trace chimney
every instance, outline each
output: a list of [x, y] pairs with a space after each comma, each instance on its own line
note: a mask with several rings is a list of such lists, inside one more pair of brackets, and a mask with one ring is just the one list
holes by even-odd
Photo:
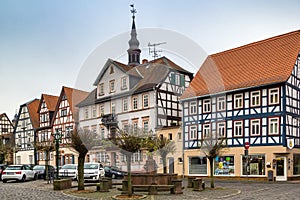
[[143, 59], [142, 62], [142, 64], [144, 64], [148, 63], [148, 60], [147, 59]]

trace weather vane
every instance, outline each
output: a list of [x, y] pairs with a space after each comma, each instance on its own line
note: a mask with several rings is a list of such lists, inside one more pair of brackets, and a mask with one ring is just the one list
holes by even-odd
[[133, 8], [130, 10], [133, 15], [133, 19], [135, 16], [136, 11], [137, 12], [135, 8], [134, 9], [134, 4], [129, 5]]

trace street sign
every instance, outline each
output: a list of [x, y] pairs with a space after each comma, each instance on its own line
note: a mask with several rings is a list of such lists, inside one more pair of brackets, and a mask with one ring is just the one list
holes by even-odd
[[246, 150], [248, 150], [250, 146], [249, 142], [245, 142], [245, 145], [244, 146]]

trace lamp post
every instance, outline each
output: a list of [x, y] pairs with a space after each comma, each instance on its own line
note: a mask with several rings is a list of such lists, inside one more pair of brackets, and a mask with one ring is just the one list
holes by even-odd
[[56, 131], [53, 136], [54, 136], [56, 149], [56, 178], [58, 181], [59, 177], [59, 144], [61, 141], [62, 135], [60, 131], [58, 130], [60, 129], [56, 129]]

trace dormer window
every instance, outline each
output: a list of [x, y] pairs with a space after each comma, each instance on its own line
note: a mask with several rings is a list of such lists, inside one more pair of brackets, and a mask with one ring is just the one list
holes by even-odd
[[102, 84], [99, 84], [99, 91], [98, 96], [100, 96], [104, 95], [104, 83], [100, 83]]
[[121, 88], [122, 90], [127, 89], [127, 77], [122, 77], [121, 80]]

